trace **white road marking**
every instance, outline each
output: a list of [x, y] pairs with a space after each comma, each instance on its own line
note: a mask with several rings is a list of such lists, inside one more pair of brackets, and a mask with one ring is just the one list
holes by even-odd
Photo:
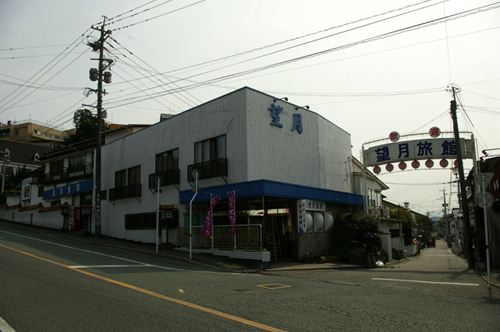
[[77, 265], [69, 266], [70, 268], [77, 269], [82, 269], [101, 268], [119, 268], [138, 267], [150, 267], [153, 265], [146, 264], [144, 265]]
[[191, 271], [189, 270], [181, 269], [162, 266], [154, 265], [149, 264], [134, 260], [124, 258], [107, 254], [102, 253], [84, 249], [74, 247], [53, 242], [39, 239], [32, 237], [18, 234], [2, 230], [0, 232], [32, 240], [57, 246], [74, 250], [93, 254], [120, 260], [142, 265], [152, 266], [158, 268], [176, 271]]
[[406, 282], [413, 283], [434, 284], [445, 285], [466, 286], [474, 286], [476, 287], [480, 285], [476, 283], [469, 283], [449, 282], [442, 282], [432, 281], [412, 280], [402, 279], [382, 278], [371, 278], [372, 280], [383, 281], [387, 281]]
[[157, 265], [151, 264], [129, 259], [103, 253], [74, 247], [40, 239], [11, 232], [2, 230], [0, 230], [0, 233], [4, 233], [19, 237], [28, 239], [40, 242], [74, 250], [102, 256], [120, 260], [144, 266], [173, 271], [191, 272], [214, 273], [221, 273], [238, 275], [242, 275], [260, 276], [259, 274], [249, 273], [227, 272], [204, 271], [202, 270], [190, 270]]
[[3, 332], [15, 332], [15, 331], [1, 316], [0, 318], [0, 331]]

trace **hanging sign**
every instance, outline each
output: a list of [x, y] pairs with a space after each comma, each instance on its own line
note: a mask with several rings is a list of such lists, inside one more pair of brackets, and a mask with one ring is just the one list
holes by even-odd
[[[457, 151], [456, 142], [451, 138], [432, 138], [430, 139], [423, 139], [383, 144], [371, 147], [363, 151], [363, 161], [365, 166], [372, 166], [397, 162], [413, 160], [442, 159], [444, 158], [455, 159], [457, 155]], [[473, 146], [472, 140], [468, 139], [461, 139], [462, 154], [464, 158], [473, 158], [473, 148], [468, 148]]]

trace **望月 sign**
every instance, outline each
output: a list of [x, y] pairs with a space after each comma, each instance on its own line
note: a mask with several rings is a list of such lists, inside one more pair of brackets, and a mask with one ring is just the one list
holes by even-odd
[[[397, 162], [413, 160], [444, 159], [442, 158], [455, 159], [457, 155], [457, 149], [455, 140], [451, 138], [433, 138], [429, 139], [424, 139], [401, 142], [389, 143], [371, 147], [363, 151], [363, 164], [366, 166], [372, 166]], [[473, 140], [461, 139], [462, 154], [464, 158], [473, 158]]]

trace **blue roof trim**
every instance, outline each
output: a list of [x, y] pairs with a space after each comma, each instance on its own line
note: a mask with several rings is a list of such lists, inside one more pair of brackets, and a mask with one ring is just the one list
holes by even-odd
[[[210, 193], [215, 194], [224, 199], [229, 191], [236, 191], [236, 198], [249, 198], [262, 196], [291, 199], [307, 199], [320, 201], [324, 201], [328, 203], [335, 203], [345, 205], [363, 205], [363, 199], [361, 195], [324, 189], [310, 187], [268, 180], [258, 180], [254, 181], [244, 182], [204, 188], [200, 188], [197, 196], [194, 202], [208, 202]], [[194, 193], [192, 190], [185, 190], [180, 192], [179, 199], [181, 204], [188, 204]]]

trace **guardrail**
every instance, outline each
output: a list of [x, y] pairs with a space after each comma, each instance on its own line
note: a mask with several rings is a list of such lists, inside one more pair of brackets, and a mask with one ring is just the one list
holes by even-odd
[[[214, 225], [213, 230], [213, 237], [211, 238], [206, 237], [203, 233], [203, 226], [193, 226], [193, 248], [207, 248], [228, 249], [263, 250], [262, 225], [258, 224], [242, 224], [240, 225], [236, 225], [236, 233], [233, 237], [231, 230], [232, 225]], [[178, 244], [182, 246], [189, 246], [189, 227], [178, 227]]]

